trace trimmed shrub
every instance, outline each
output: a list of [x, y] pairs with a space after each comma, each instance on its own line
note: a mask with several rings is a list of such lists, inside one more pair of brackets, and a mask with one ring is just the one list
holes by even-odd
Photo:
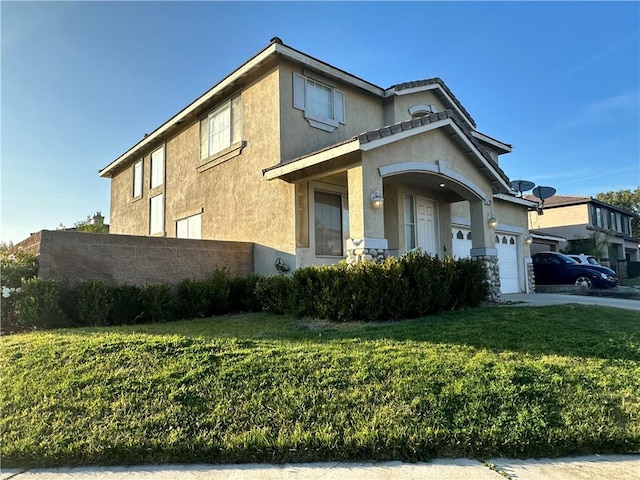
[[93, 326], [103, 326], [107, 325], [109, 316], [113, 303], [112, 293], [107, 285], [103, 282], [99, 280], [86, 280], [77, 284], [73, 289], [75, 291], [74, 295], [75, 311], [74, 316], [76, 320], [80, 325]]
[[65, 316], [59, 305], [59, 294], [58, 283], [54, 280], [48, 280], [37, 278], [33, 278], [22, 281], [22, 296], [18, 299], [16, 307], [21, 321], [24, 326], [28, 328], [45, 329], [69, 326]]
[[156, 322], [167, 322], [176, 319], [174, 299], [169, 286], [165, 284], [151, 284], [142, 288], [141, 293], [141, 297], [145, 321]]
[[228, 313], [229, 309], [230, 283], [230, 276], [228, 270], [223, 269], [215, 271], [208, 283], [209, 288], [210, 304], [206, 315], [218, 315]]
[[328, 266], [313, 266], [296, 270], [288, 281], [279, 276], [258, 283], [257, 290], [264, 309], [276, 313], [289, 313], [299, 317], [310, 316], [340, 321], [380, 321], [431, 315], [448, 310], [476, 306], [486, 299], [488, 292], [483, 264], [470, 259], [456, 260], [449, 258], [441, 259], [424, 254], [418, 250], [399, 258], [388, 258], [383, 263], [364, 262], [348, 265], [344, 262]]
[[211, 286], [209, 282], [190, 279], [186, 279], [178, 284], [176, 299], [176, 314], [178, 318], [184, 319], [204, 317], [208, 314], [212, 302], [211, 295]]
[[112, 301], [107, 323], [110, 325], [134, 324], [144, 321], [144, 306], [142, 296], [142, 289], [137, 286], [126, 284], [110, 287]]
[[293, 283], [292, 278], [284, 275], [274, 275], [259, 278], [256, 284], [255, 291], [256, 297], [262, 308], [262, 310], [278, 314], [290, 313], [292, 311]]
[[230, 278], [229, 287], [229, 311], [234, 312], [240, 311], [245, 312], [256, 312], [261, 310], [261, 306], [257, 299], [255, 291], [256, 285], [261, 277], [257, 274], [250, 274], [246, 276], [237, 276]]
[[455, 261], [455, 275], [450, 289], [455, 300], [452, 308], [476, 307], [486, 300], [489, 295], [489, 286], [486, 280], [484, 266], [479, 262], [468, 258]]

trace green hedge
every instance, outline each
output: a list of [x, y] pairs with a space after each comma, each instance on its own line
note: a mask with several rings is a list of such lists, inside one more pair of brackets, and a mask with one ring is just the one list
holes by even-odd
[[340, 321], [370, 321], [393, 320], [431, 315], [444, 311], [478, 306], [489, 294], [483, 265], [476, 261], [468, 259], [454, 260], [448, 257], [444, 260], [415, 251], [400, 258], [388, 258], [383, 263], [362, 262], [350, 266], [343, 262], [335, 265], [303, 268], [296, 270], [290, 278], [280, 276], [264, 277], [258, 282], [257, 293], [264, 309], [276, 313], [285, 313], [300, 317], [308, 316]]
[[255, 274], [233, 278], [227, 270], [216, 270], [208, 280], [185, 279], [172, 290], [169, 286], [160, 284], [141, 287], [129, 285], [110, 286], [99, 280], [86, 280], [72, 287], [60, 289], [54, 280], [33, 279], [26, 284], [19, 308], [23, 324], [30, 328], [119, 325], [146, 322], [161, 322], [211, 316], [240, 311], [265, 311], [302, 317], [313, 317], [339, 321], [383, 321], [432, 315], [443, 311], [477, 306], [488, 297], [488, 289], [483, 265], [473, 260], [440, 259], [416, 251], [399, 258], [388, 258], [383, 263], [365, 262], [349, 265], [343, 262], [334, 265], [300, 268], [291, 275], [260, 276]]

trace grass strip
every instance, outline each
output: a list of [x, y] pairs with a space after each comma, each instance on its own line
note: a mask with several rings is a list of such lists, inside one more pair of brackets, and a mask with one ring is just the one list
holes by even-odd
[[594, 453], [640, 452], [640, 323], [637, 313], [606, 307], [570, 306], [534, 308], [489, 307], [388, 324], [341, 324], [260, 314], [226, 316], [175, 323], [28, 333], [3, 338], [0, 389], [3, 466], [27, 467], [167, 463], [302, 462], [340, 460], [389, 460], [422, 461], [437, 457], [531, 457]]

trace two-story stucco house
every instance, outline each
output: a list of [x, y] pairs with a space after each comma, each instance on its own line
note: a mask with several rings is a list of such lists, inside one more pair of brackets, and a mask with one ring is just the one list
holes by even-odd
[[525, 291], [529, 288], [527, 208], [536, 204], [516, 196], [497, 158], [511, 151], [511, 146], [477, 130], [473, 118], [440, 78], [398, 84], [384, 89], [297, 50], [274, 38], [269, 45], [101, 170], [100, 175], [111, 179], [111, 233], [254, 242], [255, 271], [264, 274], [275, 273], [274, 260], [281, 259], [292, 269], [303, 266], [399, 255], [418, 247], [432, 255], [477, 256], [488, 264], [495, 293]]
[[[633, 237], [631, 229], [631, 220], [633, 213], [621, 208], [608, 204], [590, 196], [568, 195], [555, 195], [544, 202], [544, 214], [540, 215], [535, 209], [529, 212], [531, 228], [563, 237], [570, 243], [587, 239], [596, 232], [608, 243], [602, 259], [610, 264], [613, 268], [617, 268], [619, 262], [635, 262], [640, 261], [639, 239]], [[530, 195], [525, 197], [538, 202], [536, 197]]]

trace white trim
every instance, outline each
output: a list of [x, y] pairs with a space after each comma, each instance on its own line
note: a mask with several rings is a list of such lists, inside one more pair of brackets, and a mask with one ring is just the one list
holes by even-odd
[[427, 114], [433, 113], [437, 113], [437, 107], [431, 104], [427, 105], [423, 104], [418, 104], [420, 105], [414, 105], [408, 109], [409, 114], [413, 117], [414, 115], [422, 113]]
[[296, 171], [324, 162], [333, 158], [341, 156], [359, 150], [359, 143], [356, 138], [352, 141], [306, 157], [265, 172], [264, 177], [267, 180], [271, 180]]
[[530, 232], [530, 236], [535, 239], [545, 240], [559, 242], [566, 241], [566, 238], [562, 237], [550, 236], [538, 234]]
[[446, 161], [439, 160], [436, 164], [430, 164], [423, 162], [405, 162], [383, 166], [378, 169], [380, 176], [384, 177], [408, 173], [425, 173], [438, 174], [450, 179], [464, 186], [482, 200], [486, 200], [487, 196], [481, 188], [462, 175], [456, 172], [446, 168]]
[[458, 105], [439, 83], [434, 83], [400, 90], [396, 90], [395, 87], [385, 91], [384, 96], [386, 98], [395, 95], [401, 96], [437, 89], [441, 91], [441, 92], [448, 102], [469, 125], [473, 126], [474, 123], [469, 116], [462, 111]]
[[516, 226], [502, 224], [498, 224], [495, 229], [496, 233], [503, 233], [515, 235], [521, 235], [525, 232], [524, 228]]
[[493, 195], [494, 198], [499, 199], [503, 201], [517, 204], [530, 207], [536, 207], [539, 203], [522, 198], [518, 197], [514, 197], [509, 195], [499, 193]]
[[470, 219], [466, 217], [451, 217], [451, 224], [452, 226], [456, 225], [457, 226], [470, 228], [471, 224], [470, 223]]
[[508, 145], [490, 137], [479, 132], [474, 130], [471, 133], [474, 137], [484, 142], [492, 145], [508, 153], [512, 152], [512, 147]]

